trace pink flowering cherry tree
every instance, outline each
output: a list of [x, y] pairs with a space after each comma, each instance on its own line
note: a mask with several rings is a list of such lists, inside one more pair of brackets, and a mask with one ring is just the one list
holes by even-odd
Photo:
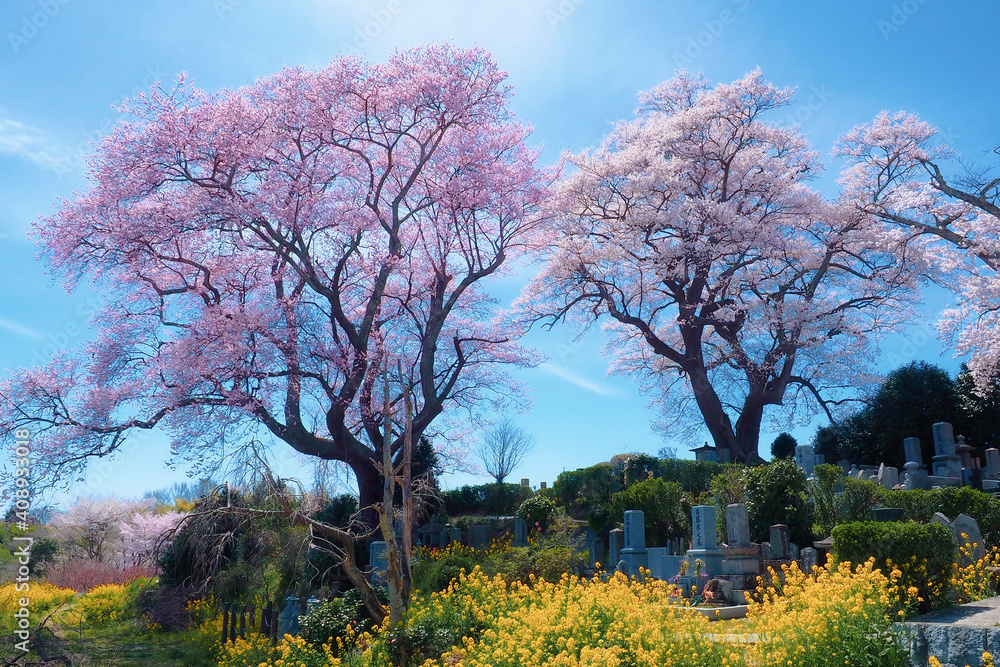
[[133, 431], [161, 427], [170, 434], [177, 454], [211, 463], [234, 444], [262, 433], [302, 454], [348, 464], [357, 480], [362, 508], [381, 501], [383, 452], [397, 464], [402, 455], [403, 429], [384, 429], [383, 394], [397, 413], [410, 401], [412, 438], [431, 433], [431, 423], [518, 394], [504, 367], [534, 364], [535, 357], [517, 344], [518, 330], [500, 318], [486, 283], [544, 240], [541, 207], [551, 178], [536, 166], [538, 153], [527, 145], [529, 130], [513, 118], [506, 76], [484, 50], [439, 45], [398, 52], [382, 65], [344, 57], [319, 70], [288, 68], [245, 87], [207, 95], [182, 78], [172, 90], [156, 89], [124, 105], [125, 119], [103, 140], [91, 161], [90, 186], [34, 227], [44, 257], [70, 288], [90, 279], [109, 299], [94, 321], [98, 336], [81, 353], [57, 357], [47, 367], [27, 369], [0, 384], [3, 430], [31, 427], [39, 454], [35, 470], [47, 482], [79, 474], [88, 458], [113, 454]]
[[936, 140], [937, 130], [914, 114], [881, 112], [871, 123], [859, 125], [842, 137], [836, 152], [847, 161], [841, 174], [845, 203], [861, 213], [874, 217], [913, 236], [911, 243], [931, 259], [930, 277], [956, 294], [956, 305], [946, 310], [939, 327], [944, 337], [954, 343], [956, 354], [970, 354], [969, 367], [981, 391], [996, 383], [1000, 366], [1000, 281], [996, 278], [1000, 263], [1000, 177], [995, 168], [978, 164], [955, 167], [953, 151]]
[[565, 319], [585, 328], [602, 321], [610, 334], [607, 350], [617, 372], [637, 377], [663, 414], [662, 428], [679, 424], [707, 430], [717, 446], [728, 449], [736, 461], [756, 461], [762, 421], [768, 408], [784, 407], [780, 415], [807, 417], [848, 397], [847, 389], [869, 379], [875, 340], [906, 321], [919, 267], [900, 252], [908, 234], [885, 227], [879, 220], [822, 198], [808, 187], [808, 179], [822, 168], [815, 154], [798, 131], [767, 122], [767, 112], [788, 103], [792, 92], [774, 87], [757, 71], [731, 84], [714, 86], [685, 72], [642, 95], [636, 120], [619, 124], [598, 148], [566, 157], [571, 172], [559, 183], [554, 205], [560, 231], [545, 265], [521, 298], [526, 319], [551, 325]]

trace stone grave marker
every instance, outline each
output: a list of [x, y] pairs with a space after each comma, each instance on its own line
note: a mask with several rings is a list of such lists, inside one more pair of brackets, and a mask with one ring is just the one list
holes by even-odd
[[514, 536], [512, 546], [519, 547], [527, 546], [528, 542], [527, 537], [527, 523], [522, 518], [518, 517], [514, 519]]
[[994, 480], [1000, 478], [1000, 449], [994, 448], [985, 449], [986, 471], [986, 478]]
[[616, 528], [609, 532], [609, 565], [616, 565], [620, 559], [621, 550], [623, 545], [623, 540], [624, 530]]
[[815, 461], [815, 451], [812, 445], [805, 444], [796, 446], [794, 452], [795, 463], [804, 471], [807, 477], [813, 476]]
[[750, 538], [747, 508], [745, 504], [740, 503], [728, 504], [726, 510], [727, 544], [731, 547], [750, 547]]
[[985, 549], [980, 529], [976, 520], [964, 514], [960, 514], [950, 525], [960, 549], [964, 546], [966, 550], [971, 550], [971, 559], [960, 551], [959, 560], [961, 564], [967, 565], [985, 557]]
[[771, 526], [769, 531], [771, 550], [772, 553], [771, 560], [786, 560], [790, 558], [789, 535], [788, 526], [783, 524], [776, 524]]
[[373, 541], [370, 545], [370, 550], [369, 563], [372, 570], [370, 577], [370, 584], [374, 585], [387, 585], [387, 575], [388, 565], [386, 547], [386, 541]]
[[801, 570], [809, 575], [817, 565], [818, 558], [818, 554], [816, 549], [812, 547], [806, 547], [800, 550]]
[[640, 510], [627, 510], [624, 514], [624, 540], [620, 555], [620, 558], [628, 563], [631, 572], [638, 574], [640, 567], [648, 569], [648, 554], [645, 544], [644, 512]]

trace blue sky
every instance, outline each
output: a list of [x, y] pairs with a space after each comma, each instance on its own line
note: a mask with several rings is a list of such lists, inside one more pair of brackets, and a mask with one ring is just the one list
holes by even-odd
[[[596, 143], [614, 121], [631, 115], [638, 92], [672, 76], [678, 66], [704, 72], [710, 80], [728, 82], [759, 66], [771, 81], [799, 89], [794, 104], [776, 119], [796, 120], [825, 157], [837, 136], [883, 109], [914, 111], [943, 131], [947, 142], [972, 159], [1000, 143], [996, 119], [1000, 90], [995, 27], [1000, 19], [1000, 7], [991, 2], [944, 3], [940, 0], [844, 0], [834, 3], [779, 2], [759, 0], [655, 3], [600, 0], [508, 0], [481, 4], [448, 0], [291, 0], [279, 3], [256, 0], [182, 0], [133, 3], [99, 3], [80, 0], [5, 0], [0, 11], [0, 282], [0, 367], [18, 368], [84, 341], [95, 294], [86, 289], [68, 295], [45, 271], [25, 233], [31, 221], [86, 185], [84, 162], [91, 140], [116, 117], [110, 106], [157, 81], [168, 82], [184, 70], [205, 90], [240, 86], [287, 65], [321, 66], [337, 55], [358, 50], [379, 61], [396, 48], [446, 40], [489, 48], [518, 92], [513, 107], [535, 128], [534, 141], [545, 146], [544, 161], [555, 161], [562, 150], [576, 151]], [[533, 394], [533, 411], [516, 419], [537, 437], [538, 448], [514, 475], [552, 482], [560, 471], [592, 464], [625, 451], [654, 452], [666, 443], [684, 452], [696, 442], [666, 441], [651, 431], [647, 402], [628, 378], [608, 377], [599, 330], [572, 344], [573, 331], [533, 332], [528, 341], [552, 357], [548, 365], [519, 374]], [[184, 477], [162, 463], [169, 453], [161, 439], [152, 436], [106, 466], [71, 493], [136, 495]], [[924, 322], [887, 342], [883, 371], [913, 359], [926, 359], [954, 371], [959, 364], [928, 329], [948, 295], [930, 294]], [[514, 298], [520, 286], [515, 279], [496, 286], [502, 299]], [[835, 165], [815, 186], [834, 195]], [[476, 478], [456, 474], [445, 480], [450, 487]], [[763, 455], [775, 433], [764, 433], [761, 448]], [[804, 441], [813, 428], [794, 431]]]

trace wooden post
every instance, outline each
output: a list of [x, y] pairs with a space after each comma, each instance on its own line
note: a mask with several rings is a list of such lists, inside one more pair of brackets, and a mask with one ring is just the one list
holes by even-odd
[[272, 603], [268, 599], [266, 607], [262, 609], [260, 626], [262, 634], [266, 637], [270, 638], [270, 619], [272, 607]]
[[230, 611], [230, 640], [234, 643], [236, 642], [237, 634], [237, 618], [236, 607], [237, 606], [233, 605]]
[[273, 608], [271, 612], [270, 627], [272, 645], [276, 646], [278, 638], [279, 622], [280, 602], [276, 600]]
[[228, 630], [229, 614], [229, 610], [227, 605], [223, 605], [223, 612], [222, 635], [222, 643], [225, 644], [228, 639]]
[[256, 627], [255, 623], [256, 621], [256, 617], [255, 615], [256, 611], [255, 606], [251, 604], [248, 609], [248, 624], [250, 632], [254, 632]]
[[239, 625], [239, 637], [245, 637], [245, 627], [246, 621], [247, 605], [242, 605], [240, 610]]

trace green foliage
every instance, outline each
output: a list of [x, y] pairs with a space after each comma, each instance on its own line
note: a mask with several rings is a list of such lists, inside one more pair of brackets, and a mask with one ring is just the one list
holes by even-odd
[[623, 486], [627, 487], [640, 482], [656, 477], [660, 475], [660, 463], [657, 458], [648, 454], [636, 454], [628, 458], [625, 462], [623, 473]]
[[[337, 651], [337, 638], [346, 639], [348, 625], [356, 633], [371, 630], [372, 623], [366, 612], [360, 595], [356, 589], [349, 589], [342, 597], [320, 604], [299, 621], [301, 636], [316, 647], [320, 647], [325, 643], [330, 645], [335, 655]], [[388, 604], [388, 597], [384, 587], [376, 587], [376, 593], [384, 604]]]
[[724, 470], [712, 478], [710, 484], [710, 495], [716, 507], [717, 527], [718, 535], [723, 536], [727, 535], [726, 508], [729, 504], [740, 503], [745, 503], [745, 490], [743, 484], [743, 466], [727, 466]]
[[959, 401], [959, 408], [966, 426], [962, 432], [966, 437], [968, 443], [979, 449], [1000, 447], [1000, 392], [995, 384], [985, 395], [981, 395], [976, 386], [968, 367], [964, 363], [955, 381], [955, 387]]
[[547, 531], [525, 547], [511, 547], [507, 544], [496, 544], [484, 550], [476, 550], [460, 545], [450, 545], [444, 549], [433, 549], [425, 548], [418, 550], [412, 564], [412, 577], [414, 590], [425, 596], [443, 590], [463, 572], [471, 573], [477, 566], [490, 577], [498, 575], [508, 582], [520, 581], [528, 584], [532, 578], [556, 582], [566, 573], [577, 574], [583, 563], [580, 553], [581, 545], [577, 536], [577, 527], [567, 515], [558, 512], [553, 518]]
[[958, 433], [962, 433], [965, 425], [955, 384], [945, 370], [925, 362], [912, 362], [890, 373], [865, 408], [842, 422], [838, 435], [841, 447], [851, 460], [867, 464], [876, 464], [880, 462], [900, 467], [905, 463], [901, 443], [904, 438], [913, 436], [921, 439], [924, 459], [929, 461], [934, 452], [930, 436], [934, 422], [950, 421]]
[[640, 510], [644, 512], [647, 546], [663, 546], [668, 538], [685, 535], [688, 521], [682, 510], [682, 502], [683, 490], [678, 483], [658, 478], [644, 480], [613, 495], [612, 504], [617, 517], [621, 517], [626, 510]]
[[701, 461], [685, 459], [661, 459], [660, 464], [661, 476], [665, 479], [675, 481], [680, 484], [684, 491], [693, 494], [701, 494], [709, 491], [712, 478], [728, 469], [742, 469], [742, 464], [726, 464], [710, 461]]
[[814, 448], [814, 454], [823, 455], [827, 461], [833, 462], [841, 460], [845, 457], [840, 440], [839, 429], [836, 425], [830, 424], [819, 426], [810, 441]]
[[784, 524], [788, 526], [791, 541], [801, 545], [810, 544], [813, 538], [811, 508], [807, 501], [805, 473], [790, 459], [778, 459], [768, 464], [746, 468], [743, 474], [743, 482], [752, 540], [764, 541], [768, 539], [769, 527], [774, 524]]
[[814, 467], [814, 480], [807, 480], [807, 488], [810, 501], [812, 505], [814, 521], [813, 533], [821, 537], [830, 535], [838, 520], [838, 513], [836, 492], [843, 482], [845, 477], [843, 471], [839, 466], [831, 464], [821, 464]]
[[523, 501], [517, 510], [517, 517], [525, 521], [528, 525], [529, 534], [534, 533], [545, 533], [556, 512], [557, 507], [554, 501], [544, 495], [536, 494]]
[[900, 582], [904, 589], [914, 585], [918, 590], [918, 594], [925, 602], [925, 609], [931, 607], [935, 608], [949, 604], [947, 597], [948, 584], [954, 568], [955, 548], [951, 531], [939, 524], [923, 524], [910, 521], [904, 522], [866, 522], [847, 523], [836, 526], [833, 531], [834, 547], [834, 557], [836, 561], [848, 561], [855, 564], [874, 558], [875, 566], [887, 574], [896, 566], [902, 570], [903, 578]]
[[519, 505], [531, 494], [531, 489], [513, 484], [505, 484], [501, 486], [493, 483], [474, 486], [465, 485], [456, 489], [442, 492], [441, 496], [445, 513], [449, 516], [476, 515], [508, 515], [514, 513]]
[[792, 436], [786, 432], [782, 432], [773, 440], [770, 446], [771, 455], [773, 459], [794, 457], [795, 448], [798, 444], [797, 440]]
[[884, 490], [879, 484], [866, 480], [859, 480], [848, 476], [844, 481], [844, 491], [837, 500], [837, 523], [874, 521], [874, 509], [878, 504], [879, 492]]
[[953, 520], [961, 512], [977, 521], [986, 547], [1000, 546], [1000, 500], [990, 494], [968, 487], [948, 487], [926, 490], [887, 490], [873, 482], [848, 478], [844, 480], [845, 488], [837, 503], [839, 522], [869, 521], [874, 518], [873, 508], [878, 507], [895, 507], [903, 509], [907, 520], [928, 523], [935, 512], [941, 512]]
[[621, 489], [621, 483], [611, 465], [604, 463], [586, 468], [560, 473], [553, 485], [556, 502], [561, 503], [572, 518], [579, 520], [586, 520], [594, 531], [602, 535], [614, 527], [616, 522], [610, 504], [611, 495]]

